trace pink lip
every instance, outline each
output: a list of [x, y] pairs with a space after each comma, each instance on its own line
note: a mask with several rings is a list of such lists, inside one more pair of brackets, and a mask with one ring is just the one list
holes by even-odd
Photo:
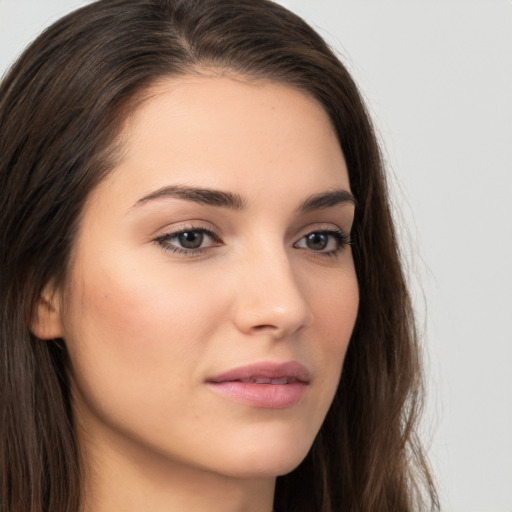
[[224, 396], [247, 404], [256, 407], [272, 409], [279, 409], [289, 407], [299, 402], [307, 390], [310, 380], [309, 371], [301, 364], [294, 361], [283, 363], [264, 362], [237, 368], [216, 376], [207, 379], [206, 383], [212, 390]]

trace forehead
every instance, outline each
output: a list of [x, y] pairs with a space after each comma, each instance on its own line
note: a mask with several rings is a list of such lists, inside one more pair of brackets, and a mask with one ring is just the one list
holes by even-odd
[[270, 193], [272, 188], [292, 190], [297, 184], [313, 193], [328, 188], [350, 187], [344, 159], [329, 117], [319, 102], [297, 89], [280, 83], [247, 81], [237, 77], [217, 76], [184, 76], [163, 80], [146, 92], [143, 100], [125, 124], [121, 137], [122, 159], [110, 178], [129, 195], [147, 193], [172, 181], [188, 185], [236, 190], [243, 195], [263, 189]]

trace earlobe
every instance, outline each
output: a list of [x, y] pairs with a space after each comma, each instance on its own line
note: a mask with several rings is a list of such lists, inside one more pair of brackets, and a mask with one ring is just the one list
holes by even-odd
[[61, 310], [59, 296], [52, 284], [48, 284], [43, 290], [39, 298], [33, 313], [33, 317], [31, 323], [31, 332], [38, 338], [44, 340], [59, 338], [63, 338], [63, 332], [61, 320]]

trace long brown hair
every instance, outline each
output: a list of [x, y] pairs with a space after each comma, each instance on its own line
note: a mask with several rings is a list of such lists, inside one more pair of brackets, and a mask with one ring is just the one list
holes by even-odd
[[358, 202], [353, 234], [353, 253], [360, 290], [359, 312], [334, 402], [308, 456], [294, 471], [277, 479], [275, 512], [402, 512], [437, 508], [437, 496], [415, 428], [422, 397], [422, 379], [418, 343], [389, 204], [381, 157], [372, 126], [354, 81], [324, 41], [302, 19], [269, 0], [101, 0], [66, 16], [44, 32], [25, 52], [2, 81], [0, 95], [0, 512], [77, 512], [80, 507], [80, 473], [66, 370], [66, 350], [64, 340], [40, 341], [28, 330], [36, 302], [48, 281], [62, 282], [83, 206], [91, 191], [116, 164], [116, 139], [126, 118], [132, 113], [141, 94], [158, 79], [208, 69], [289, 84], [316, 98], [329, 114], [347, 163], [351, 187]]

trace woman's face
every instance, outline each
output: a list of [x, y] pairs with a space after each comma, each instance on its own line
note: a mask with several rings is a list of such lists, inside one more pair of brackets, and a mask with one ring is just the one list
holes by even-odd
[[348, 240], [354, 213], [345, 161], [327, 115], [316, 101], [285, 85], [267, 83], [249, 84], [233, 77], [184, 77], [168, 80], [156, 86], [124, 128], [121, 163], [92, 193], [85, 207], [72, 257], [69, 278], [58, 307], [59, 328], [69, 350], [71, 387], [80, 443], [116, 457], [156, 459], [184, 467], [239, 477], [279, 475], [291, 471], [307, 453], [321, 425], [335, 393], [358, 308], [358, 287]]

